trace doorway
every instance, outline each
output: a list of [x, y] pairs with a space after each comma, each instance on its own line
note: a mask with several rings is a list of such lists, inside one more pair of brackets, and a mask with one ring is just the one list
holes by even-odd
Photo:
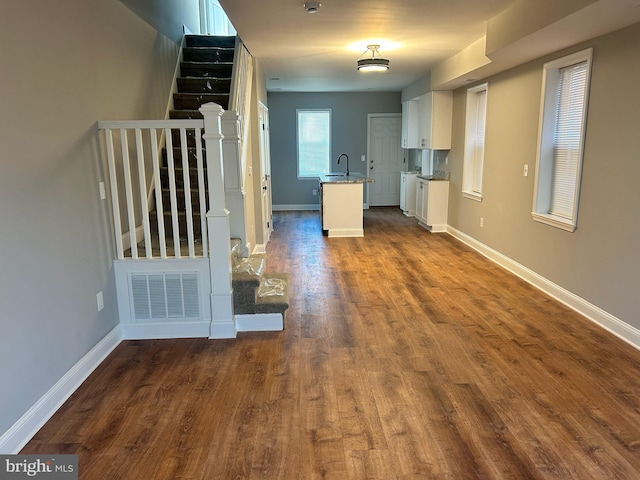
[[394, 206], [400, 204], [400, 173], [404, 166], [404, 153], [401, 147], [402, 125], [401, 114], [368, 114], [368, 140], [369, 176], [374, 180], [374, 184], [368, 184], [368, 201], [370, 206]]

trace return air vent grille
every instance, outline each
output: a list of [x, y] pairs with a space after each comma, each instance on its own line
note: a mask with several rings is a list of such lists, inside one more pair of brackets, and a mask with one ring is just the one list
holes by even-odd
[[130, 281], [131, 294], [133, 301], [133, 321], [152, 321], [174, 319], [191, 319], [200, 318], [200, 311], [198, 291], [198, 276], [196, 272], [186, 273], [130, 274]]

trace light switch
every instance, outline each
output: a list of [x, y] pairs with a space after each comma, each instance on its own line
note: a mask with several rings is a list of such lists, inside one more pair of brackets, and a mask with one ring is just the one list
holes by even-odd
[[528, 164], [525, 164], [524, 166], [523, 173], [524, 177], [528, 177]]
[[363, 153], [361, 156], [361, 162], [365, 162], [366, 161], [366, 157]]

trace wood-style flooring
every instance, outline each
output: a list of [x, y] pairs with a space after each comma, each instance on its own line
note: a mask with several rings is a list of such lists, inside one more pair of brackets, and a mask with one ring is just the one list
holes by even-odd
[[268, 246], [268, 270], [291, 272], [291, 303], [284, 332], [241, 334], [234, 340], [193, 339], [123, 342], [39, 432], [21, 453], [78, 453], [81, 479], [341, 479], [639, 479], [640, 471], [640, 352], [497, 266], [448, 235], [429, 233], [395, 209], [378, 208], [365, 211], [365, 238], [328, 238], [321, 234], [317, 212], [275, 213], [275, 231]]

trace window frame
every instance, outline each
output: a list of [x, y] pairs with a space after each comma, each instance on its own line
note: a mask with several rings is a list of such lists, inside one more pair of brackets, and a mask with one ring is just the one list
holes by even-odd
[[[586, 129], [587, 123], [590, 86], [593, 52], [593, 48], [589, 48], [543, 64], [542, 88], [537, 150], [533, 206], [531, 214], [534, 221], [572, 232], [577, 229], [577, 222]], [[553, 192], [554, 148], [554, 139], [556, 132], [556, 119], [558, 115], [558, 109], [556, 105], [557, 91], [560, 82], [561, 69], [586, 62], [586, 74], [575, 178], [575, 188], [571, 214], [568, 218], [550, 213]]]
[[[332, 109], [328, 108], [303, 108], [299, 109], [296, 109], [296, 159], [297, 179], [317, 179], [321, 173], [329, 172], [331, 167], [332, 134]], [[327, 153], [326, 164], [324, 172], [310, 173], [305, 172], [301, 173], [300, 124], [300, 113], [323, 112], [328, 113], [327, 138]]]
[[[483, 182], [485, 161], [486, 141], [486, 132], [489, 84], [487, 82], [467, 89], [466, 100], [465, 129], [465, 139], [463, 169], [462, 194], [465, 197], [476, 201], [481, 202], [483, 198]], [[483, 126], [482, 145], [482, 157], [478, 163], [477, 153], [478, 149], [477, 134], [479, 126]], [[484, 96], [484, 108], [483, 117], [481, 120], [478, 108], [480, 104], [479, 98], [482, 93]]]

